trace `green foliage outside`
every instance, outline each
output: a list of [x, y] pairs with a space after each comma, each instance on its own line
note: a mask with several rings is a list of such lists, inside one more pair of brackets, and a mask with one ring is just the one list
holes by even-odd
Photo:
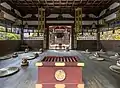
[[117, 31], [116, 29], [114, 34], [112, 30], [110, 31], [105, 31], [102, 35], [102, 31], [100, 34], [100, 40], [120, 40], [120, 29], [117, 29]]
[[20, 39], [20, 34], [10, 33], [5, 32], [5, 27], [0, 26], [0, 40], [20, 40], [21, 38]]
[[[34, 33], [29, 37], [38, 37], [38, 33]], [[39, 33], [39, 36], [41, 36], [41, 33]]]
[[5, 27], [0, 26], [0, 32], [4, 32], [5, 31]]
[[31, 37], [36, 37], [38, 33], [33, 33]]
[[0, 32], [0, 40], [20, 40], [20, 35], [13, 33]]

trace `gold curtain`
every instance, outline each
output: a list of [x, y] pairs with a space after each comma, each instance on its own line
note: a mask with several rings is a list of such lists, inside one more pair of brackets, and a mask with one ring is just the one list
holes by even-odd
[[39, 34], [39, 33], [43, 33], [45, 29], [45, 9], [41, 8], [38, 8], [38, 36]]

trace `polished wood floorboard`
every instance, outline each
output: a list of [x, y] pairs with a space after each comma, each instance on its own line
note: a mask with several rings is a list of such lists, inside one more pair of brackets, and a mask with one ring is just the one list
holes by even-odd
[[[51, 56], [55, 55], [60, 56], [73, 56], [73, 55], [77, 56], [85, 63], [85, 67], [83, 69], [83, 79], [85, 84], [85, 88], [120, 88], [120, 74], [115, 73], [110, 70], [109, 71], [109, 66], [113, 64], [115, 64], [115, 60], [111, 60], [107, 59], [107, 61], [101, 61], [103, 62], [95, 61], [88, 59], [88, 55], [80, 53], [80, 51], [72, 51], [68, 52], [60, 51], [50, 50], [48, 51], [47, 51], [42, 54], [37, 58], [33, 60], [30, 60], [30, 64], [28, 68], [22, 68], [20, 67], [21, 59], [22, 58], [14, 58], [6, 60], [0, 61], [0, 68], [12, 66], [16, 66], [20, 68], [20, 70], [19, 72], [11, 76], [6, 77], [2, 78], [0, 78], [0, 88], [35, 88], [35, 84], [37, 80], [37, 66], [36, 68], [35, 63], [41, 59], [45, 56], [51, 55]], [[49, 72], [48, 75], [49, 77]]]

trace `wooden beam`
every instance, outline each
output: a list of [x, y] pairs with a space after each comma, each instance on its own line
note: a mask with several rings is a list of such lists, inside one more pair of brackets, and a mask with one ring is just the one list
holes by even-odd
[[59, 0], [59, 5], [61, 9], [61, 0]]
[[55, 2], [54, 4], [54, 0], [52, 0], [53, 4], [54, 7]]
[[107, 0], [109, 1], [105, 4], [107, 4], [111, 1], [113, 0]]
[[93, 0], [95, 1], [91, 4], [94, 5], [96, 1], [99, 1], [97, 0]]
[[116, 7], [116, 8], [109, 11], [105, 13], [105, 14], [98, 18], [100, 19], [104, 18], [108, 16], [117, 11], [120, 9], [120, 6]]
[[82, 1], [83, 0], [80, 0], [79, 4], [80, 3], [81, 5]]
[[87, 0], [84, 6], [82, 7], [84, 7], [88, 4], [89, 0]]
[[72, 7], [74, 6], [75, 2], [75, 0], [73, 0]]
[[[82, 9], [83, 11], [82, 10], [83, 14], [93, 14], [97, 16], [98, 16], [101, 10], [101, 8], [98, 9], [100, 10], [96, 9], [92, 10], [91, 8], [85, 8], [87, 9]], [[73, 17], [75, 12], [73, 11], [76, 9], [72, 8], [61, 8], [62, 14], [71, 14]], [[59, 8], [55, 8], [51, 10], [50, 9], [46, 9], [46, 13], [48, 13], [48, 12], [52, 14], [60, 14], [61, 13]]]
[[32, 3], [38, 8], [39, 7], [36, 3], [35, 4], [33, 0], [32, 1]]
[[0, 20], [0, 23], [4, 24], [6, 21], [7, 25], [11, 26], [9, 25], [14, 23], [14, 22], [10, 20], [5, 18], [6, 19]]
[[96, 6], [99, 6], [102, 2], [103, 4], [104, 0], [100, 0], [102, 1]]
[[32, 10], [32, 4], [30, 5], [27, 0], [23, 0], [29, 5], [27, 6], [31, 7]]
[[43, 4], [41, 0], [38, 0], [39, 6], [39, 8], [43, 6]]
[[[64, 18], [60, 19], [54, 18], [46, 18], [47, 21], [74, 21], [74, 18]], [[83, 21], [97, 21], [99, 19], [95, 18], [89, 18], [83, 17], [83, 19], [82, 17]], [[24, 20], [29, 21], [37, 21], [38, 20], [37, 16], [36, 18], [24, 18]]]
[[[66, 26], [64, 25], [69, 26], [73, 25], [75, 24], [65, 23], [60, 24], [56, 23], [56, 24], [51, 23], [47, 23], [47, 25], [52, 26], [56, 26], [60, 25], [64, 26], [62, 25]], [[33, 27], [37, 28], [39, 26], [35, 25], [28, 25], [29, 27]]]
[[47, 23], [47, 25], [68, 25], [66, 26], [70, 25], [73, 25], [75, 23]]
[[11, 15], [15, 17], [15, 18], [22, 19], [22, 18], [15, 13], [12, 12], [4, 7], [0, 5], [1, 10], [2, 10]]
[[[17, 4], [14, 4], [13, 0], [8, 0], [15, 6], [11, 6], [11, 7], [18, 10], [18, 9], [16, 5]], [[11, 4], [10, 3], [10, 5], [11, 5]], [[14, 8], [14, 7], [15, 7], [16, 8]]]
[[68, 0], [66, 0], [66, 7], [68, 4]]
[[5, 1], [1, 0], [0, 3], [3, 3]]
[[47, 0], [45, 0], [45, 2], [48, 8], [49, 8], [48, 5]]
[[[13, 5], [15, 4], [11, 1], [7, 0], [6, 3], [12, 7], [14, 9], [18, 10], [23, 17], [25, 15], [24, 11], [20, 9], [17, 5]], [[19, 2], [19, 1], [20, 0], [16, 1]]]

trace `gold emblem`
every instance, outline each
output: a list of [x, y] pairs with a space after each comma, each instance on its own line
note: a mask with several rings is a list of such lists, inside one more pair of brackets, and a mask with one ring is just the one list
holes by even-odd
[[55, 76], [56, 80], [61, 81], [63, 81], [65, 79], [66, 75], [64, 71], [62, 70], [58, 70], [55, 72]]

